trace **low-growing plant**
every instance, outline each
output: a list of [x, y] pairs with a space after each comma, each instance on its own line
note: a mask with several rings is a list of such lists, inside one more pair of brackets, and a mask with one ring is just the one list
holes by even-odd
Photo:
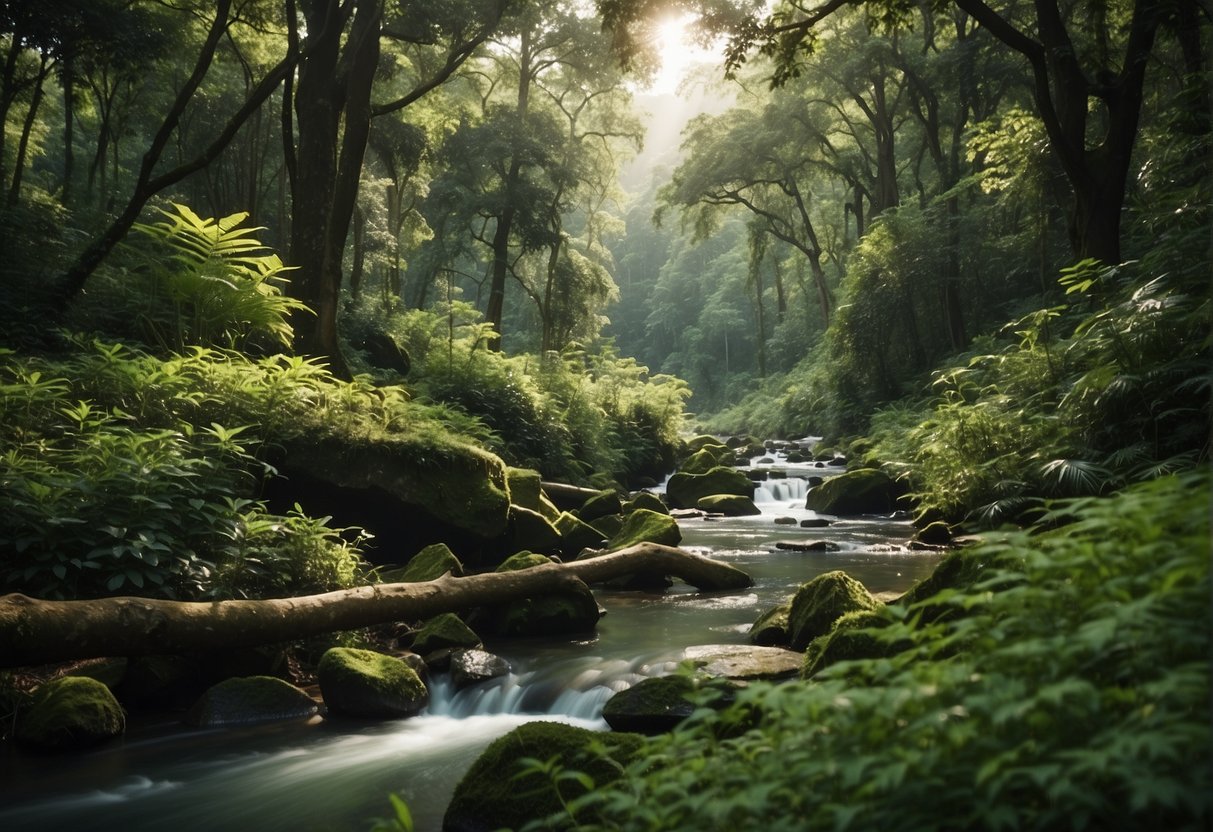
[[[569, 801], [569, 812], [588, 830], [1004, 829], [1206, 829], [1213, 814], [1210, 755], [1209, 474], [1201, 472], [1143, 483], [1111, 498], [1085, 498], [1048, 504], [1050, 531], [1042, 534], [1013, 533], [963, 552], [972, 581], [891, 611], [894, 622], [872, 633], [903, 650], [889, 658], [839, 663], [803, 683], [750, 684], [724, 712], [700, 711], [669, 736], [650, 740], [624, 778]], [[944, 606], [958, 614], [923, 618], [922, 611]]]

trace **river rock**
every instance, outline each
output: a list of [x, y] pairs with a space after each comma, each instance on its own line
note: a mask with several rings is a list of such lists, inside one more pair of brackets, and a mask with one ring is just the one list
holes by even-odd
[[424, 582], [437, 579], [448, 572], [457, 577], [464, 575], [463, 565], [445, 543], [436, 543], [424, 548], [410, 559], [398, 579], [403, 582]]
[[681, 532], [675, 519], [668, 514], [659, 513], [645, 509], [636, 509], [625, 517], [623, 525], [617, 534], [613, 536], [607, 545], [607, 550], [614, 551], [643, 542], [650, 542], [670, 546], [677, 546], [682, 540]]
[[566, 511], [561, 513], [555, 524], [555, 528], [561, 533], [561, 553], [565, 558], [570, 560], [574, 559], [585, 549], [600, 549], [606, 539], [601, 532], [574, 515]]
[[[617, 780], [626, 766], [633, 760], [643, 744], [643, 736], [626, 733], [603, 733], [561, 723], [537, 721], [524, 724], [490, 744], [471, 766], [456, 786], [442, 823], [443, 832], [487, 832], [501, 828], [520, 829], [530, 821], [538, 821], [561, 810], [567, 801], [585, 793], [587, 787], [578, 780], [561, 780], [558, 785], [547, 773], [532, 770], [525, 772], [519, 761], [525, 758], [556, 761], [563, 771], [575, 770], [586, 773], [594, 784], [603, 785]], [[591, 823], [594, 817], [578, 815], [578, 822]]]
[[325, 652], [318, 665], [318, 681], [325, 704], [331, 713], [370, 718], [395, 718], [411, 716], [420, 711], [428, 702], [428, 691], [417, 673], [402, 659], [369, 650], [352, 648], [334, 647]]
[[319, 707], [315, 700], [304, 691], [277, 677], [265, 676], [229, 678], [209, 688], [187, 714], [184, 720], [186, 724], [196, 728], [212, 728], [275, 721], [310, 718], [318, 713]]
[[646, 491], [642, 491], [637, 493], [627, 502], [623, 505], [622, 509], [624, 514], [630, 513], [638, 509], [645, 509], [662, 514], [669, 514], [669, 509], [657, 494]]
[[480, 637], [455, 613], [444, 613], [424, 621], [413, 638], [412, 649], [417, 653], [425, 655], [444, 648], [469, 648], [478, 647], [481, 643]]
[[797, 521], [795, 517], [785, 516], [781, 516], [774, 519], [774, 523], [777, 525], [797, 525]]
[[776, 541], [775, 548], [781, 550], [803, 552], [813, 552], [838, 551], [840, 548], [837, 544], [829, 541], [819, 540], [810, 540], [798, 541], [793, 540], [789, 541]]
[[122, 734], [125, 729], [125, 716], [123, 710], [109, 688], [97, 680], [87, 677], [64, 676], [44, 683], [34, 693], [28, 708], [16, 722], [15, 738], [26, 747], [49, 751], [67, 751], [88, 748]]
[[789, 618], [790, 647], [795, 650], [805, 650], [812, 640], [829, 632], [835, 621], [850, 612], [875, 610], [879, 605], [863, 585], [839, 569], [821, 575], [802, 585], [793, 598]]
[[506, 467], [506, 475], [509, 497], [511, 504], [539, 512], [541, 508], [540, 500], [542, 492], [541, 485], [541, 474], [537, 470], [513, 467]]
[[644, 679], [629, 688], [615, 694], [604, 704], [602, 716], [612, 730], [654, 735], [670, 731], [694, 712], [696, 705], [686, 697], [696, 689], [693, 681], [687, 676], [676, 675]]
[[808, 493], [805, 508], [821, 513], [837, 515], [888, 514], [896, 509], [898, 501], [906, 492], [905, 486], [878, 469], [858, 469], [828, 479]]
[[692, 454], [706, 447], [713, 446], [727, 449], [727, 445], [721, 440], [718, 437], [706, 434], [700, 434], [686, 441], [686, 450], [688, 455]]
[[585, 501], [577, 513], [580, 519], [587, 523], [591, 523], [598, 518], [609, 515], [619, 515], [622, 511], [622, 503], [617, 493], [612, 490], [604, 490]]
[[823, 528], [828, 527], [833, 524], [828, 519], [822, 518], [808, 518], [801, 520], [799, 525], [803, 528]]
[[734, 494], [753, 499], [755, 485], [744, 473], [732, 468], [718, 466], [702, 474], [689, 474], [681, 471], [671, 476], [667, 484], [667, 498], [673, 508], [690, 508], [695, 506], [700, 498], [717, 494]]
[[501, 657], [483, 650], [463, 648], [454, 650], [450, 657], [450, 672], [455, 688], [460, 689], [489, 680], [507, 675], [511, 670], [509, 663]]
[[622, 515], [615, 514], [611, 514], [597, 518], [590, 523], [591, 526], [602, 534], [608, 541], [618, 535], [624, 526], [625, 520]]
[[760, 482], [767, 481], [770, 477], [770, 473], [765, 470], [756, 469], [754, 470], [750, 470], [745, 472], [748, 478], [755, 482]]
[[948, 545], [952, 540], [952, 534], [949, 525], [942, 521], [934, 521], [915, 533], [913, 540], [922, 543], [934, 546]]
[[556, 553], [561, 550], [563, 539], [557, 528], [540, 513], [517, 505], [512, 505], [510, 509], [510, 539], [514, 550], [528, 550], [547, 553]]
[[761, 512], [755, 505], [750, 497], [730, 494], [717, 494], [700, 498], [696, 503], [696, 507], [709, 513], [715, 513], [727, 516], [749, 516], [761, 514]]
[[694, 663], [699, 671], [710, 676], [740, 681], [774, 680], [796, 676], [800, 672], [804, 659], [800, 653], [776, 647], [741, 645], [701, 645], [685, 648], [684, 658]]
[[863, 610], [849, 613], [838, 619], [827, 634], [813, 640], [806, 651], [802, 677], [808, 679], [832, 664], [844, 661], [879, 658], [895, 654], [912, 646], [908, 638], [895, 644], [880, 638], [873, 630], [887, 627], [890, 620], [878, 611]]
[[791, 603], [789, 601], [772, 608], [761, 614], [751, 627], [749, 634], [749, 639], [752, 644], [763, 646], [777, 646], [786, 647], [789, 642], [789, 618]]
[[[583, 584], [578, 584], [576, 588], [534, 597], [523, 598], [505, 604], [478, 609], [473, 625], [480, 633], [508, 636], [547, 636], [580, 635], [593, 631], [600, 616], [599, 607], [590, 589]], [[551, 558], [523, 551], [509, 558], [497, 568], [498, 572], [515, 571], [551, 562]]]

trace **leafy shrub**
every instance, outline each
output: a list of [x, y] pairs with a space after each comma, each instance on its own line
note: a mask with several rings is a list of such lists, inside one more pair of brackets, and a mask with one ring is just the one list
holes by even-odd
[[[1011, 534], [963, 553], [985, 570], [968, 590], [952, 588], [907, 608], [890, 607], [894, 622], [874, 634], [908, 649], [891, 658], [839, 663], [817, 675], [812, 683], [752, 684], [723, 713], [700, 712], [671, 735], [649, 741], [622, 781], [605, 784], [569, 803], [575, 818], [603, 818], [580, 829], [746, 830], [853, 829], [1205, 829], [1211, 815], [1209, 676], [1209, 474], [1201, 473], [1146, 482], [1114, 497], [1081, 499], [1050, 505], [1051, 521], [1069, 524], [1043, 535]], [[919, 622], [920, 607], [951, 606], [962, 614]]]

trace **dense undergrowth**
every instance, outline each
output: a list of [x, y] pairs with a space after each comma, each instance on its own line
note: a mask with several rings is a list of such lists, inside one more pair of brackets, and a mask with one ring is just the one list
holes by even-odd
[[1046, 506], [1051, 531], [1005, 533], [959, 554], [968, 581], [912, 603], [886, 607], [887, 626], [870, 632], [890, 649], [891, 657], [835, 664], [805, 683], [751, 684], [720, 712], [704, 707], [672, 733], [652, 741], [622, 778], [568, 802], [567, 813], [526, 827], [630, 830], [979, 829], [1205, 829], [1211, 819], [1209, 475], [1203, 472], [1158, 478], [1109, 497], [1055, 501]]

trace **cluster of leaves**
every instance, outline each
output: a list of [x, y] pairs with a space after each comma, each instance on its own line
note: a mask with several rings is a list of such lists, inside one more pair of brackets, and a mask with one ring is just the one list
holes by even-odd
[[1159, 278], [1135, 285], [1132, 265], [1111, 270], [1086, 261], [1064, 272], [1061, 280], [1080, 300], [1070, 306], [1036, 311], [1008, 325], [1003, 332], [1013, 340], [998, 350], [994, 339], [980, 339], [964, 365], [935, 373], [934, 398], [925, 405], [891, 408], [874, 417], [872, 426], [883, 456], [906, 461], [925, 506], [955, 520], [974, 510], [976, 519], [990, 526], [1040, 509], [1044, 497], [1105, 493], [1128, 482], [1190, 468], [1208, 457], [1209, 393], [1208, 360], [1209, 298]]
[[375, 387], [367, 377], [341, 382], [316, 362], [282, 355], [254, 361], [234, 352], [197, 347], [164, 360], [117, 344], [78, 342], [73, 353], [54, 359], [3, 354], [0, 366], [2, 485], [10, 509], [0, 521], [0, 543], [8, 553], [0, 577], [5, 589], [46, 597], [80, 597], [120, 592], [182, 597], [266, 596], [295, 594], [353, 585], [361, 577], [357, 535], [296, 511], [277, 516], [252, 497], [260, 478], [273, 472], [255, 457], [264, 442], [314, 433], [401, 434], [436, 454], [453, 444], [474, 444], [474, 438], [454, 432], [449, 410], [413, 403], [400, 387]]
[[685, 384], [667, 375], [650, 376], [647, 369], [631, 359], [619, 358], [607, 348], [591, 354], [574, 344], [560, 353], [508, 356], [486, 349], [491, 333], [472, 307], [457, 301], [428, 310], [388, 311], [361, 308], [359, 317], [372, 317], [408, 351], [412, 364], [409, 379], [418, 396], [449, 412], [454, 422], [464, 413], [465, 430], [479, 436], [488, 448], [513, 465], [537, 469], [547, 477], [572, 482], [631, 480], [640, 475], [659, 477], [671, 469], [684, 418], [683, 405], [690, 392]]
[[801, 683], [751, 685], [720, 713], [704, 707], [672, 734], [653, 740], [624, 778], [571, 801], [564, 818], [543, 820], [526, 828], [633, 829], [1085, 829], [1204, 829], [1211, 819], [1209, 628], [1209, 475], [1169, 476], [1133, 487], [1113, 497], [1058, 501], [1050, 506], [1050, 522], [1064, 527], [1040, 534], [1013, 533], [961, 553], [973, 582], [886, 611], [887, 626], [869, 631], [897, 651], [889, 658], [839, 663]]

